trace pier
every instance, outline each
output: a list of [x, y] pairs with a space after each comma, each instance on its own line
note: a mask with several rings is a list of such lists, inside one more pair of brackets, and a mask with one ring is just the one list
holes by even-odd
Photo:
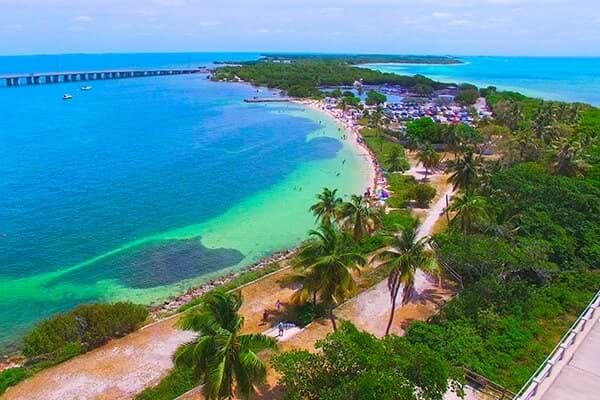
[[253, 98], [248, 98], [244, 99], [244, 102], [251, 103], [268, 103], [285, 102], [289, 102], [294, 100], [293, 98], [289, 97], [270, 97], [264, 98], [256, 97], [251, 97]]
[[142, 70], [138, 69], [120, 70], [86, 71], [58, 72], [22, 74], [12, 74], [0, 75], [0, 82], [4, 82], [6, 87], [13, 87], [27, 85], [34, 85], [64, 83], [70, 82], [100, 80], [161, 76], [167, 76], [187, 74], [206, 73], [212, 72], [205, 68], [177, 68], [175, 69], [150, 69]]

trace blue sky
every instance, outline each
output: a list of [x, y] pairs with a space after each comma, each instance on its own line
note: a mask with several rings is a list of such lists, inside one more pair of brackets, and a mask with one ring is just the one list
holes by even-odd
[[0, 0], [0, 54], [27, 54], [80, 52], [177, 51], [281, 51], [360, 52], [412, 54], [501, 55], [569, 55], [600, 56], [600, 0], [299, 0]]

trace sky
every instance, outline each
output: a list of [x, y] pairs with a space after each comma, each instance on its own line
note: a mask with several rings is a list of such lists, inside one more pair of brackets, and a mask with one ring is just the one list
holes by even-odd
[[0, 55], [112, 52], [244, 51], [249, 52], [275, 51], [410, 54], [570, 56], [600, 56], [600, 0], [54, 0], [0, 0]]

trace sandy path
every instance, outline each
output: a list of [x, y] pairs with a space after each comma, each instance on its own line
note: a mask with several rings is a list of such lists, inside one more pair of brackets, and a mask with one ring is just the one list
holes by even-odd
[[42, 371], [26, 381], [8, 390], [2, 398], [7, 399], [35, 400], [66, 399], [127, 399], [141, 391], [147, 385], [155, 383], [173, 366], [172, 355], [178, 346], [193, 338], [193, 333], [176, 330], [172, 327], [177, 318], [173, 318], [132, 333], [124, 338], [114, 340], [102, 347], [49, 369]]

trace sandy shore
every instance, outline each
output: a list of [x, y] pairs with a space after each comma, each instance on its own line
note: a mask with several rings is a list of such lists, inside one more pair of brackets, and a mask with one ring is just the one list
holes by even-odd
[[365, 157], [369, 163], [369, 176], [367, 184], [372, 193], [377, 193], [377, 188], [387, 188], [385, 179], [380, 171], [378, 162], [376, 157], [370, 150], [365, 143], [360, 133], [360, 126], [349, 122], [342, 117], [341, 111], [337, 110], [331, 110], [327, 109], [322, 101], [298, 100], [294, 102], [300, 104], [306, 107], [324, 114], [335, 121], [345, 132], [352, 144], [356, 148], [357, 153]]

